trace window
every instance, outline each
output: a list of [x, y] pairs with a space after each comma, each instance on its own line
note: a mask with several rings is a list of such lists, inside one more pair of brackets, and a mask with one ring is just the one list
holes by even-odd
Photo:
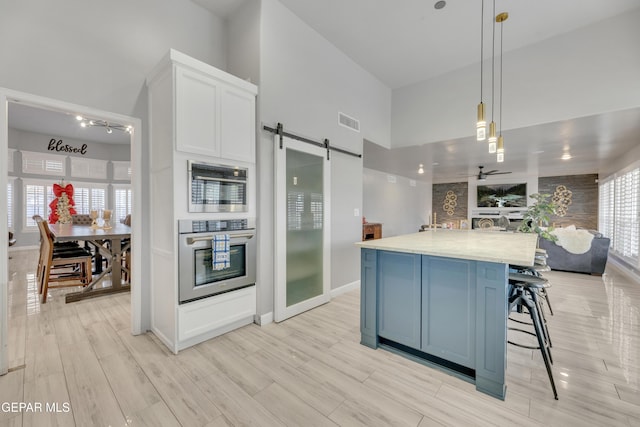
[[599, 191], [599, 230], [603, 235], [612, 239], [611, 243], [613, 243], [614, 229], [614, 180], [610, 180], [600, 185]]
[[35, 215], [39, 215], [46, 219], [49, 213], [49, 204], [54, 198], [52, 187], [52, 183], [42, 181], [30, 180], [23, 180], [24, 184], [24, 192], [23, 190], [24, 203], [25, 221], [24, 226], [28, 231], [32, 231], [37, 228], [37, 223], [31, 218]]
[[57, 155], [46, 153], [40, 153], [24, 151], [22, 153], [22, 172], [29, 174], [49, 175], [58, 176], [65, 176], [66, 172], [65, 164], [66, 156]]
[[119, 221], [124, 219], [127, 215], [131, 213], [132, 195], [131, 189], [129, 185], [114, 185], [114, 210], [115, 220]]
[[639, 253], [640, 249], [640, 166], [628, 172], [618, 175], [613, 179], [607, 181], [600, 185], [600, 224], [604, 235], [612, 239], [611, 248], [614, 253], [636, 264], [640, 261]]
[[91, 210], [101, 210], [106, 208], [106, 200], [107, 184], [87, 183], [77, 182], [73, 184], [74, 186], [74, 195], [75, 209], [78, 214], [89, 214]]
[[12, 230], [14, 226], [14, 218], [13, 214], [14, 204], [13, 196], [14, 180], [9, 178], [7, 185], [7, 208], [8, 226], [9, 230]]

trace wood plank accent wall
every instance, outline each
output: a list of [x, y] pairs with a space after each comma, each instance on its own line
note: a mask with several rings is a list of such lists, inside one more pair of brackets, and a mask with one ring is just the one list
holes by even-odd
[[567, 226], [573, 224], [577, 227], [596, 230], [598, 227], [598, 191], [597, 174], [582, 175], [543, 177], [538, 178], [538, 192], [553, 195], [559, 185], [563, 185], [572, 192], [572, 203], [568, 207], [566, 215], [562, 217], [556, 216], [552, 217], [551, 222], [557, 226]]
[[[456, 183], [433, 184], [432, 195], [432, 213], [437, 212], [437, 222], [441, 223], [455, 220], [468, 219], [468, 183], [466, 182]], [[443, 208], [447, 192], [451, 190], [457, 196], [456, 205], [453, 215], [449, 216]]]

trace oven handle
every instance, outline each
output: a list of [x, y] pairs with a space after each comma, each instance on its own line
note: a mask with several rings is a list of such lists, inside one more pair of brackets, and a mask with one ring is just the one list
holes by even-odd
[[[212, 240], [212, 236], [208, 236], [210, 237], [187, 237], [186, 242], [187, 240], [187, 244], [191, 245], [197, 242], [204, 241], [210, 241]], [[238, 234], [230, 235], [230, 240], [232, 240], [238, 238], [243, 238], [250, 239], [254, 237], [254, 234], [248, 233], [246, 234]]]
[[238, 183], [246, 183], [246, 179], [242, 178], [236, 179], [231, 179], [219, 178], [203, 176], [194, 176], [195, 181], [196, 180], [213, 181], [223, 182]]

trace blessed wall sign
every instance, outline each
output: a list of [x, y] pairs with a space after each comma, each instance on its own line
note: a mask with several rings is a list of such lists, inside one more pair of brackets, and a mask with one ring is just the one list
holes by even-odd
[[53, 137], [49, 142], [48, 146], [48, 150], [57, 152], [78, 153], [86, 156], [87, 150], [87, 144], [83, 144], [79, 147], [76, 147], [63, 143], [62, 139], [57, 140]]

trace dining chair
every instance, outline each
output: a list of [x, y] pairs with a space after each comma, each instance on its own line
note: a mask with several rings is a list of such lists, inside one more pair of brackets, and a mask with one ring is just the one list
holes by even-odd
[[46, 221], [40, 221], [38, 225], [42, 236], [40, 257], [41, 269], [39, 273], [39, 289], [41, 296], [41, 303], [46, 303], [49, 288], [84, 286], [88, 285], [92, 279], [91, 270], [91, 253], [81, 248], [62, 251], [54, 251], [53, 239]]

